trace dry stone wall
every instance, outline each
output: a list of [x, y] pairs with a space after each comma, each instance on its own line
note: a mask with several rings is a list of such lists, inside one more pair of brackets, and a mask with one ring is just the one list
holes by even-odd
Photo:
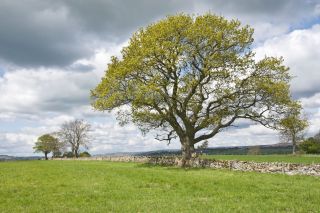
[[[227, 169], [241, 171], [252, 171], [264, 173], [281, 173], [291, 175], [305, 175], [320, 176], [320, 164], [309, 164], [311, 165], [288, 163], [266, 162], [253, 162], [230, 160], [224, 160], [204, 159], [197, 158], [190, 160], [189, 165], [192, 168], [206, 168], [223, 169]], [[76, 160], [102, 160], [120, 162], [130, 162], [145, 163], [157, 165], [170, 166], [181, 166], [181, 158], [177, 157], [155, 157], [133, 156], [108, 156], [106, 157], [99, 157], [79, 158]], [[56, 160], [75, 160], [71, 158], [57, 158]]]

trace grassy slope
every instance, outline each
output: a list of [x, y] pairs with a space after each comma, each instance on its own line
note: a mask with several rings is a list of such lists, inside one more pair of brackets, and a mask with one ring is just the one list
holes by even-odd
[[278, 174], [266, 174], [246, 172], [235, 172], [224, 170], [198, 169], [184, 170], [179, 168], [151, 167], [142, 164], [128, 163], [117, 163], [98, 161], [27, 161], [23, 162], [0, 162], [0, 212], [143, 212], [317, 212], [320, 208], [320, 179], [315, 177], [301, 176], [289, 176]]
[[309, 164], [316, 163], [320, 163], [320, 155], [270, 155], [204, 155], [201, 157], [210, 159], [229, 160], [237, 160], [246, 161], [265, 162], [279, 162], [298, 163]]

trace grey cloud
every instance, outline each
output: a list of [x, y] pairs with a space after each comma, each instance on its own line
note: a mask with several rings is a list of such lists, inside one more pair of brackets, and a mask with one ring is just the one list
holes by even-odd
[[84, 30], [98, 34], [103, 39], [109, 38], [110, 39], [126, 39], [132, 31], [134, 31], [157, 18], [170, 14], [190, 10], [193, 4], [191, 0], [183, 1], [166, 1], [166, 2], [155, 0], [140, 0], [132, 1], [124, 0], [112, 1], [108, 0], [84, 1], [73, 0], [69, 1], [63, 1], [69, 10], [71, 16], [78, 20]]
[[67, 70], [78, 72], [85, 72], [92, 71], [95, 67], [93, 65], [87, 64], [82, 64], [76, 63], [78, 64], [73, 64], [67, 68], [69, 69]]
[[11, 63], [27, 67], [38, 66], [61, 66], [66, 65], [79, 58], [91, 55], [92, 51], [86, 45], [83, 38], [77, 33], [78, 27], [74, 20], [68, 16], [68, 11], [63, 7], [46, 2], [36, 1], [24, 1], [20, 2], [14, 1], [5, 1], [1, 3], [0, 12], [0, 27], [1, 31], [0, 38], [0, 57]]
[[244, 18], [261, 21], [263, 19], [267, 19], [273, 21], [286, 21], [293, 22], [301, 19], [302, 18], [310, 17], [314, 15], [314, 11], [317, 3], [320, 3], [318, 0], [305, 1], [301, 0], [284, 0], [280, 1], [276, 0], [270, 0], [266, 1], [260, 0], [261, 1], [253, 0], [236, 0], [238, 1], [230, 0], [216, 0], [214, 1], [206, 0], [204, 4], [210, 5], [213, 10], [220, 13], [230, 15], [236, 16], [240, 16]]
[[[272, 21], [273, 25], [297, 22], [314, 16], [315, 5], [319, 1], [296, 1], [292, 0], [276, 1], [262, 1], [247, 0], [233, 1], [229, 0], [203, 1], [181, 0], [168, 1], [148, 0], [121, 0], [117, 1], [103, 0], [86, 1], [82, 0], [55, 1], [51, 0], [40, 0], [20, 1], [2, 0], [0, 10], [0, 58], [15, 65], [32, 67], [39, 66], [66, 66], [79, 59], [91, 56], [95, 48], [103, 48], [106, 41], [120, 43], [129, 38], [132, 32], [145, 25], [166, 15], [173, 14], [178, 12], [199, 13], [210, 11], [229, 17], [242, 18], [247, 24], [256, 23], [256, 27], [259, 28], [259, 23]], [[289, 26], [276, 30], [283, 33]], [[265, 26], [262, 33], [266, 31]]]
[[120, 42], [127, 38], [131, 32], [150, 21], [164, 14], [169, 14], [180, 10], [177, 1], [170, 2], [152, 1], [143, 0], [137, 1], [104, 1], [100, 0], [92, 1], [56, 1], [44, 0], [22, 1], [5, 1], [1, 1], [0, 14], [0, 57], [6, 61], [15, 65], [31, 67], [38, 66], [66, 66], [78, 59], [91, 56], [95, 48], [102, 44], [97, 40]]

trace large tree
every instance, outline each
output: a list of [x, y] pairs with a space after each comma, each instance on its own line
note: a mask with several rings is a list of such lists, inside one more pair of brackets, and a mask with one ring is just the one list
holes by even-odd
[[34, 147], [32, 148], [36, 151], [34, 152], [43, 152], [45, 155], [45, 159], [48, 160], [48, 155], [50, 152], [54, 152], [57, 151], [58, 147], [60, 147], [60, 143], [57, 138], [56, 138], [49, 134], [45, 134], [41, 136], [37, 139], [37, 140]]
[[190, 15], [180, 14], [166, 18], [139, 30], [131, 38], [128, 46], [122, 49], [122, 58], [112, 57], [102, 81], [92, 91], [93, 100], [92, 104], [95, 109], [102, 111], [106, 110], [121, 109], [119, 115], [122, 123], [132, 121], [144, 132], [157, 128], [162, 134], [156, 136], [160, 140], [169, 140], [178, 137], [182, 146], [183, 164], [189, 160], [195, 144], [213, 137], [225, 128], [230, 126], [238, 119], [250, 119], [268, 127], [275, 128], [287, 108], [292, 102], [289, 92], [289, 82], [291, 78], [288, 72], [288, 68], [284, 66], [282, 58], [266, 57], [259, 61], [255, 61], [255, 55], [251, 48], [253, 40], [253, 29], [248, 26], [242, 26], [238, 20], [229, 20], [209, 13], [205, 15], [195, 17]]
[[85, 121], [80, 119], [77, 119], [72, 121], [66, 122], [62, 125], [60, 130], [58, 134], [61, 140], [62, 141], [70, 146], [74, 157], [78, 158], [79, 156], [80, 148], [82, 147], [86, 149], [88, 148], [89, 141], [90, 137], [89, 138], [89, 133], [91, 129], [91, 125], [86, 122]]

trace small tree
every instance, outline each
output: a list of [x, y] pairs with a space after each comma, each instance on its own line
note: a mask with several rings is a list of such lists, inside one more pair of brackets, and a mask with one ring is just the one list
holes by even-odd
[[290, 110], [286, 113], [286, 117], [280, 121], [280, 136], [283, 141], [292, 143], [292, 154], [296, 154], [296, 146], [298, 142], [303, 140], [303, 138], [304, 130], [308, 127], [308, 123], [307, 119], [303, 118], [301, 114], [301, 105], [297, 102], [291, 106]]
[[32, 148], [36, 151], [34, 152], [43, 152], [45, 155], [45, 159], [48, 160], [48, 159], [47, 155], [51, 152], [52, 152], [56, 151], [58, 146], [59, 146], [59, 142], [58, 139], [49, 134], [45, 134], [41, 136], [37, 139], [37, 141], [34, 147]]
[[64, 158], [73, 158], [74, 156], [75, 155], [71, 152], [64, 152], [62, 156]]
[[197, 147], [197, 149], [200, 153], [198, 154], [202, 155], [205, 149], [207, 149], [209, 144], [208, 140], [205, 140], [202, 144]]
[[71, 151], [76, 158], [78, 158], [80, 149], [82, 147], [86, 149], [88, 148], [89, 140], [89, 134], [88, 134], [91, 129], [91, 125], [85, 122], [84, 120], [77, 119], [72, 121], [64, 123], [61, 127], [60, 131], [58, 133], [60, 139], [71, 147]]
[[119, 109], [123, 106], [128, 110], [118, 116], [123, 124], [131, 120], [144, 132], [157, 128], [161, 134], [156, 139], [169, 141], [179, 137], [183, 156], [182, 165], [187, 165], [195, 148], [195, 144], [210, 139], [239, 119], [249, 119], [271, 128], [275, 128], [291, 101], [289, 89], [289, 82], [291, 78], [282, 58], [266, 57], [256, 62], [251, 46], [253, 41], [253, 29], [248, 26], [242, 26], [238, 20], [227, 20], [223, 17], [210, 14], [195, 17], [183, 14], [169, 17], [140, 30], [133, 35], [128, 46], [123, 49], [121, 58], [113, 57], [100, 84], [92, 91], [93, 107], [100, 111]]
[[250, 155], [257, 155], [261, 154], [261, 150], [260, 146], [253, 146], [249, 147], [247, 154]]
[[85, 151], [81, 153], [80, 153], [79, 157], [91, 157], [90, 153], [86, 151]]

